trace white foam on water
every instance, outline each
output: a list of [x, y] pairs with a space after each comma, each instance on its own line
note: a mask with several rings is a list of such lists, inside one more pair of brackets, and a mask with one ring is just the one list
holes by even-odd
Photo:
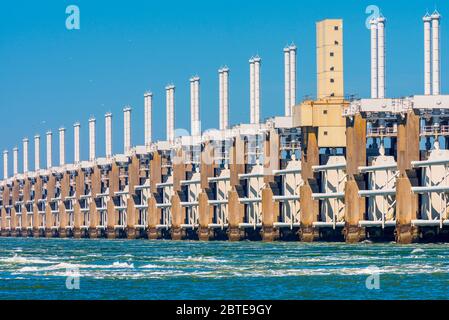
[[141, 266], [138, 268], [145, 269], [150, 269], [159, 268], [163, 267], [163, 266], [152, 264], [148, 264], [146, 265]]
[[127, 269], [128, 268], [132, 269], [134, 268], [134, 264], [130, 263], [125, 263], [127, 262], [122, 263], [118, 262], [114, 262], [112, 265], [112, 268], [123, 268]]
[[423, 249], [419, 248], [415, 248], [411, 253], [412, 255], [415, 254], [421, 253], [425, 253], [425, 251]]
[[184, 263], [188, 262], [209, 263], [225, 263], [230, 261], [228, 260], [222, 259], [218, 259], [214, 257], [194, 256], [188, 256], [186, 257], [158, 257], [157, 259], [158, 261], [167, 262]]
[[15, 253], [12, 257], [0, 258], [0, 263], [13, 264], [48, 264], [53, 263], [49, 261], [37, 258], [33, 258], [20, 256], [16, 254]]

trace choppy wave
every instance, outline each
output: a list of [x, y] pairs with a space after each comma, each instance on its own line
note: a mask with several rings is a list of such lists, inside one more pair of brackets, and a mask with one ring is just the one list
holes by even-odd
[[[142, 293], [149, 294], [147, 288], [158, 298], [163, 292], [198, 293], [190, 298], [199, 298], [203, 291], [214, 292], [215, 296], [223, 298], [235, 298], [231, 289], [245, 282], [245, 292], [251, 292], [241, 297], [267, 298], [271, 297], [256, 295], [260, 286], [280, 298], [291, 298], [286, 294], [300, 290], [308, 291], [306, 284], [309, 280], [315, 283], [313, 290], [325, 292], [344, 290], [353, 290], [346, 283], [358, 284], [363, 287], [365, 279], [370, 275], [378, 274], [381, 280], [397, 284], [391, 290], [400, 290], [396, 281], [409, 281], [407, 287], [420, 287], [424, 280], [434, 289], [442, 290], [441, 280], [449, 282], [449, 245], [425, 245], [401, 246], [386, 244], [362, 244], [358, 245], [330, 244], [275, 243], [269, 244], [244, 242], [240, 243], [158, 242], [134, 242], [101, 240], [95, 241], [72, 241], [40, 240], [0, 239], [0, 280], [5, 280], [1, 293], [7, 293], [16, 281], [20, 286], [22, 295], [31, 294], [38, 282], [40, 290], [56, 291], [74, 271], [80, 276], [83, 289], [77, 298], [84, 298], [83, 294], [90, 294], [100, 298], [98, 288], [119, 294], [123, 292], [124, 298], [139, 298]], [[131, 294], [136, 286], [142, 286], [138, 293]], [[186, 296], [168, 296], [172, 298], [182, 298]], [[282, 284], [282, 290], [275, 289]], [[440, 297], [447, 293], [440, 291]]]

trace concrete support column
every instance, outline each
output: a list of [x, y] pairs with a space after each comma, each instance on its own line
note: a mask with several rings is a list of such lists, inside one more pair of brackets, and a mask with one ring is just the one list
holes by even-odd
[[415, 241], [417, 237], [417, 230], [411, 226], [411, 221], [417, 218], [418, 214], [418, 195], [414, 194], [411, 189], [412, 185], [417, 183], [417, 178], [416, 171], [411, 168], [411, 161], [419, 161], [419, 117], [411, 110], [404, 119], [400, 119], [398, 125], [397, 148], [397, 159], [399, 175], [396, 181], [396, 242], [406, 244]]
[[150, 178], [151, 176], [150, 186], [151, 196], [148, 202], [148, 238], [153, 240], [158, 238], [158, 231], [156, 227], [160, 223], [161, 219], [161, 210], [156, 206], [157, 202], [155, 197], [157, 193], [156, 185], [161, 182], [162, 174], [162, 167], [161, 169], [162, 161], [161, 154], [155, 150], [152, 154], [150, 162]]
[[182, 240], [182, 231], [181, 227], [182, 221], [182, 214], [184, 210], [183, 209], [181, 205], [181, 200], [178, 193], [176, 192], [175, 192], [171, 200], [171, 210], [172, 218], [171, 235], [171, 239], [174, 240]]
[[106, 229], [108, 239], [116, 239], [115, 226], [118, 222], [118, 213], [115, 207], [114, 200], [115, 192], [119, 192], [119, 177], [120, 171], [118, 166], [116, 163], [112, 163], [112, 168], [109, 174], [110, 188], [110, 199], [107, 203], [107, 231]]
[[115, 209], [114, 203], [112, 199], [110, 199], [107, 203], [107, 229], [106, 231], [108, 240], [109, 239], [116, 239], [115, 228], [116, 221], [118, 221], [117, 213]]
[[199, 194], [198, 198], [199, 220], [199, 230], [198, 232], [199, 240], [204, 241], [210, 240], [213, 236], [211, 229], [209, 228], [209, 224], [212, 223], [213, 213], [213, 207], [209, 205], [209, 198], [207, 192], [204, 191]]
[[10, 191], [8, 186], [5, 186], [3, 190], [2, 201], [3, 199], [3, 207], [1, 208], [2, 222], [2, 236], [8, 236], [11, 234], [9, 230], [7, 230], [8, 226], [7, 213], [7, 209], [6, 211], [5, 205], [9, 204]]
[[58, 208], [59, 212], [59, 218], [60, 222], [59, 235], [60, 238], [66, 238], [67, 236], [67, 228], [66, 230], [67, 222], [67, 214], [65, 210], [65, 207], [63, 202], [61, 202]]
[[353, 119], [347, 119], [346, 138], [346, 163], [347, 181], [345, 187], [345, 226], [344, 233], [346, 241], [350, 243], [358, 242], [364, 238], [364, 230], [359, 225], [359, 221], [364, 219], [365, 209], [365, 198], [359, 196], [358, 192], [361, 188], [365, 189], [364, 186], [365, 182], [363, 176], [359, 174], [358, 169], [361, 166], [365, 166], [367, 161], [366, 156], [366, 120], [357, 114]]
[[76, 201], [74, 205], [74, 222], [73, 235], [75, 239], [80, 239], [81, 237], [81, 231], [80, 227], [81, 223], [81, 210], [80, 206], [79, 201]]
[[30, 191], [31, 185], [30, 180], [26, 179], [24, 184], [23, 193], [23, 198], [24, 204], [22, 207], [22, 212], [23, 216], [22, 220], [23, 224], [23, 233], [24, 237], [29, 235], [28, 227], [30, 224], [30, 217], [27, 213], [27, 207], [26, 205], [29, 200], [30, 202]]
[[213, 213], [213, 206], [209, 206], [209, 198], [210, 188], [208, 178], [214, 177], [214, 149], [212, 143], [206, 142], [202, 148], [201, 157], [201, 162], [200, 166], [201, 170], [201, 190], [198, 201], [199, 203], [198, 209], [199, 215], [199, 225], [198, 236], [201, 241], [206, 241], [210, 240], [212, 236], [209, 224], [212, 223]]
[[157, 204], [156, 200], [154, 196], [151, 196], [148, 202], [148, 239], [153, 240], [159, 239], [158, 238], [158, 231], [156, 227], [160, 222], [161, 211], [157, 208], [156, 204]]
[[48, 178], [47, 187], [47, 200], [45, 214], [45, 237], [49, 238], [53, 237], [53, 233], [52, 226], [54, 225], [55, 219], [53, 213], [52, 214], [50, 203], [51, 199], [55, 198], [55, 190], [56, 180], [54, 176], [50, 174]]
[[244, 157], [245, 143], [242, 137], [237, 136], [234, 141], [230, 151], [230, 179], [231, 189], [228, 194], [228, 218], [229, 222], [228, 233], [228, 237], [230, 241], [238, 241], [242, 239], [243, 235], [243, 231], [239, 228], [239, 224], [243, 222], [244, 210], [244, 205], [239, 202], [239, 191], [241, 191], [241, 187], [239, 178], [239, 174], [243, 174], [245, 171], [245, 161]]
[[[11, 189], [9, 186], [5, 188], [5, 191], [3, 191], [3, 203], [8, 205], [10, 203], [12, 190]], [[12, 235], [13, 227], [12, 229], [13, 223], [12, 219], [13, 219], [12, 209], [9, 210], [11, 210], [10, 215], [10, 221], [9, 225], [11, 226], [7, 232], [7, 235], [10, 237]], [[5, 215], [6, 217], [6, 213], [5, 211]]]
[[68, 226], [68, 219], [65, 205], [64, 200], [69, 194], [69, 190], [70, 176], [68, 173], [64, 173], [62, 177], [60, 182], [61, 186], [61, 199], [62, 199], [59, 206], [59, 218], [60, 222], [59, 235], [62, 239], [63, 238], [67, 237], [67, 231], [66, 227]]
[[183, 222], [183, 217], [185, 217], [185, 209], [181, 205], [181, 199], [180, 195], [181, 191], [181, 181], [186, 179], [186, 168], [183, 162], [183, 151], [180, 147], [176, 152], [176, 156], [173, 160], [173, 191], [174, 193], [171, 200], [171, 211], [172, 217], [171, 236], [173, 240], [182, 240], [182, 234], [181, 225]]
[[130, 197], [127, 201], [127, 228], [126, 232], [128, 240], [129, 239], [136, 239], [136, 229], [135, 229], [137, 214], [137, 210], [136, 210], [134, 201], [132, 197]]
[[25, 181], [25, 183], [23, 189], [23, 199], [24, 203], [22, 206], [22, 235], [23, 237], [27, 237], [28, 233], [27, 226], [27, 220], [28, 220], [26, 207], [26, 203], [29, 199], [29, 186], [28, 181]]
[[278, 221], [279, 213], [279, 202], [273, 200], [273, 190], [268, 184], [262, 191], [262, 218], [263, 222], [262, 237], [263, 241], [267, 242], [276, 240], [279, 236], [279, 231], [274, 229], [274, 225], [273, 227], [274, 222]]
[[319, 160], [318, 135], [317, 128], [307, 127], [302, 129], [304, 142], [303, 145], [303, 149], [301, 161], [302, 169], [301, 175], [304, 183], [300, 188], [300, 207], [301, 213], [300, 240], [306, 242], [312, 242], [315, 238], [315, 231], [313, 225], [313, 223], [317, 221], [319, 212], [319, 201], [312, 198], [313, 189], [311, 189], [317, 185], [313, 173], [312, 166], [319, 165]]
[[6, 225], [6, 209], [3, 207], [1, 208], [0, 209], [1, 220], [0, 235], [3, 237], [7, 236]]
[[92, 201], [89, 206], [89, 228], [88, 232], [89, 238], [93, 239], [98, 238], [98, 231], [96, 227], [99, 225], [99, 213], [98, 213], [95, 201], [92, 200]]
[[79, 169], [78, 171], [75, 179], [76, 183], [76, 199], [74, 207], [74, 227], [73, 231], [74, 237], [78, 239], [81, 238], [81, 227], [80, 229], [82, 217], [80, 202], [80, 196], [84, 193], [85, 174], [83, 170]]
[[233, 188], [228, 194], [228, 198], [229, 224], [228, 235], [229, 241], [240, 241], [243, 236], [243, 231], [239, 228], [239, 224], [243, 222], [244, 210], [244, 205], [240, 203], [239, 198], [239, 194], [234, 186]]
[[13, 183], [12, 192], [12, 203], [13, 205], [11, 215], [11, 220], [12, 236], [20, 236], [21, 232], [22, 231], [16, 230], [16, 228], [19, 224], [19, 220], [23, 219], [22, 218], [20, 214], [21, 212], [17, 216], [17, 212], [15, 204], [18, 200], [19, 190], [19, 181], [15, 180]]
[[38, 230], [39, 222], [39, 218], [37, 200], [38, 199], [42, 196], [42, 182], [40, 178], [37, 178], [34, 182], [34, 186], [35, 196], [33, 206], [33, 214], [32, 221], [33, 219], [32, 228], [32, 233], [33, 237], [39, 237], [39, 228]]
[[265, 138], [264, 145], [264, 157], [265, 161], [264, 166], [264, 178], [265, 186], [262, 192], [262, 236], [263, 241], [272, 241], [278, 238], [279, 231], [274, 229], [273, 223], [278, 220], [279, 212], [279, 203], [273, 200], [273, 191], [271, 187], [271, 183], [274, 182], [274, 177], [273, 170], [277, 170], [280, 169], [280, 139], [279, 135], [275, 129], [271, 129], [269, 133]]
[[135, 193], [135, 186], [139, 185], [140, 171], [140, 161], [137, 155], [133, 155], [128, 170], [129, 177], [128, 181], [129, 185], [129, 197], [127, 203], [127, 235], [128, 239], [136, 239], [136, 231], [135, 226], [138, 219], [137, 215], [139, 210], [136, 210], [135, 205], [134, 197]]

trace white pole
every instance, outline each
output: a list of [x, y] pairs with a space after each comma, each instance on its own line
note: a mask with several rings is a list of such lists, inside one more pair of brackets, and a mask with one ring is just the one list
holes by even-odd
[[167, 141], [173, 142], [174, 138], [174, 102], [175, 104], [174, 98], [175, 86], [173, 85], [168, 85], [166, 88], [166, 99], [167, 119]]
[[124, 115], [124, 153], [127, 154], [131, 149], [131, 120], [130, 122], [131, 114], [131, 108], [128, 106], [123, 109]]
[[170, 141], [174, 141], [175, 135], [175, 114], [174, 110], [175, 102], [175, 87], [173, 86], [171, 87], [170, 100], [170, 108], [171, 112], [170, 121], [170, 128], [171, 136]]
[[89, 161], [94, 161], [96, 157], [96, 119], [94, 118], [90, 118], [89, 121]]
[[52, 132], [50, 131], [48, 131], [46, 135], [46, 139], [47, 155], [47, 169], [50, 169], [52, 166]]
[[167, 136], [167, 140], [171, 142], [173, 142], [174, 138], [174, 93], [175, 87], [172, 85], [168, 86], [167, 87]]
[[254, 108], [254, 123], [259, 123], [260, 121], [260, 71], [261, 59], [258, 57], [254, 59], [254, 80], [255, 84], [254, 89], [254, 97], [255, 101]]
[[171, 134], [170, 130], [170, 126], [171, 120], [170, 121], [171, 116], [170, 109], [170, 102], [171, 88], [172, 87], [168, 86], [166, 88], [166, 137], [167, 141], [170, 141]]
[[291, 83], [290, 78], [290, 66], [291, 68], [290, 61], [290, 51], [289, 47], [285, 47], [287, 48], [284, 48], [284, 76], [285, 96], [285, 116], [290, 116], [291, 114], [291, 110], [290, 105], [291, 101], [290, 96], [290, 87]]
[[8, 179], [8, 152], [6, 149], [3, 153], [3, 157], [4, 173], [4, 178], [5, 180]]
[[195, 77], [195, 134], [193, 135], [198, 136], [202, 135], [201, 134], [200, 121], [200, 79], [199, 77]]
[[152, 141], [152, 103], [153, 95], [151, 92], [147, 92], [144, 96], [144, 105], [145, 111], [144, 109], [145, 124], [144, 122], [145, 128], [145, 144], [146, 146], [150, 146]]
[[80, 163], [80, 123], [75, 123], [74, 126], [74, 163], [76, 164]]
[[289, 113], [291, 116], [292, 112], [292, 108], [296, 105], [296, 50], [297, 50], [296, 46], [292, 45], [291, 47], [290, 45], [290, 104]]
[[194, 136], [195, 134], [196, 129], [195, 128], [195, 122], [196, 104], [196, 100], [195, 102], [196, 96], [196, 90], [195, 85], [196, 87], [195, 79], [193, 76], [190, 80], [190, 101], [191, 121], [191, 135]]
[[383, 17], [379, 17], [378, 20], [378, 98], [385, 99], [385, 25], [386, 19]]
[[26, 173], [27, 173], [29, 169], [28, 164], [28, 148], [29, 142], [28, 138], [24, 138], [23, 141], [23, 172]]
[[222, 69], [223, 81], [223, 112], [222, 110], [223, 116], [223, 129], [227, 129], [229, 126], [229, 69], [226, 67]]
[[432, 46], [433, 50], [432, 55], [432, 75], [433, 85], [432, 87], [433, 91], [433, 95], [440, 95], [440, 42], [439, 44], [440, 38], [440, 30], [439, 26], [440, 18], [440, 14], [436, 11], [431, 15], [432, 21]]
[[112, 113], [106, 113], [105, 116], [105, 139], [106, 145], [105, 143], [106, 158], [109, 159], [112, 157]]
[[431, 88], [432, 87], [431, 80], [431, 17], [427, 14], [423, 17], [424, 25], [424, 71], [425, 95], [432, 95]]
[[224, 77], [222, 68], [221, 67], [218, 71], [219, 75], [219, 128], [220, 130], [224, 130], [224, 116], [223, 112], [224, 102], [223, 92], [224, 86], [223, 76]]
[[65, 128], [62, 128], [62, 126], [59, 130], [59, 147], [60, 155], [59, 153], [60, 162], [60, 166], [66, 165], [65, 164]]
[[35, 148], [35, 171], [39, 171], [40, 169], [40, 136], [38, 135], [37, 134], [34, 138]]
[[255, 121], [255, 67], [254, 58], [249, 59], [250, 67], [250, 123], [254, 123]]
[[377, 20], [373, 18], [370, 22], [371, 29], [371, 98], [375, 99], [378, 98], [378, 75], [377, 56], [378, 52], [377, 51]]
[[13, 150], [13, 174], [15, 177], [18, 173], [18, 149], [16, 146]]

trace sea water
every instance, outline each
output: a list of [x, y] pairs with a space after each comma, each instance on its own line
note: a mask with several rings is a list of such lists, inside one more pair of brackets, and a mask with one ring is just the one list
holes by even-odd
[[424, 299], [449, 299], [449, 245], [443, 244], [416, 245], [376, 244], [312, 243], [289, 242], [281, 243], [243, 242], [212, 242], [125, 240], [94, 240], [11, 238], [0, 238], [0, 299], [209, 299]]

